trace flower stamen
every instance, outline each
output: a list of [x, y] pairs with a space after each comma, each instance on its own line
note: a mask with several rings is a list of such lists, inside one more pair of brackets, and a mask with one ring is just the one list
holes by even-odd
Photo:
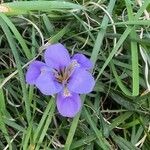
[[[72, 74], [75, 67], [79, 66], [79, 65], [76, 60], [73, 60], [71, 64], [67, 67], [65, 67], [59, 70], [60, 71], [56, 70], [53, 71], [56, 79], [59, 83], [66, 84], [67, 84], [67, 83], [69, 79]], [[67, 89], [63, 90], [67, 92], [66, 93], [69, 93], [66, 91], [69, 91]], [[65, 94], [67, 95], [69, 94]]]

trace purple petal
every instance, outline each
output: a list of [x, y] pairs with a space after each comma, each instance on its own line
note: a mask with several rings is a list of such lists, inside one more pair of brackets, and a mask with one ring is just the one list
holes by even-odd
[[45, 66], [46, 64], [42, 62], [38, 61], [34, 61], [29, 65], [26, 75], [26, 81], [27, 83], [32, 85], [36, 83], [35, 82], [39, 76], [41, 72], [41, 67]]
[[44, 55], [45, 61], [47, 65], [53, 68], [58, 69], [62, 67], [67, 66], [69, 65], [71, 60], [70, 59], [70, 58], [69, 54], [67, 50], [62, 44], [58, 43], [56, 44], [50, 45], [46, 50]]
[[43, 94], [48, 95], [52, 95], [57, 93], [61, 91], [62, 89], [62, 85], [60, 84], [56, 81], [55, 80], [51, 72], [46, 70], [46, 69], [42, 71], [40, 75], [37, 79], [35, 84], [37, 87]]
[[85, 69], [79, 68], [75, 70], [72, 75], [69, 81], [68, 85], [68, 89], [73, 92], [75, 93], [84, 94], [91, 92], [95, 84], [94, 78], [93, 77], [90, 72], [86, 71]]
[[65, 117], [73, 117], [80, 111], [81, 107], [82, 103], [81, 105], [81, 100], [79, 95], [74, 93], [71, 94], [71, 96], [65, 97], [61, 94], [63, 93], [59, 93], [57, 96], [57, 108], [60, 114]]
[[77, 62], [80, 66], [81, 67], [85, 68], [86, 69], [90, 69], [94, 66], [93, 65], [90, 59], [89, 59], [85, 56], [82, 54], [78, 54], [80, 53], [76, 54], [72, 57], [72, 60], [76, 60]]

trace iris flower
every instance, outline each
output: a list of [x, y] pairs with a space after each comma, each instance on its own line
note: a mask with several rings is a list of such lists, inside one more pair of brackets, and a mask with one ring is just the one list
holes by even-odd
[[44, 95], [53, 95], [57, 93], [57, 98], [56, 102], [57, 104], [57, 108], [60, 114], [65, 117], [74, 117], [80, 110], [82, 106], [81, 100], [79, 94], [85, 94], [91, 92], [95, 84], [94, 78], [93, 77], [89, 71], [92, 67], [93, 66], [90, 60], [82, 54], [76, 53], [71, 59], [67, 50], [62, 44], [59, 43], [48, 46], [44, 54], [44, 57], [45, 63], [37, 60], [33, 61], [29, 66], [26, 75], [26, 82], [31, 85], [35, 85]]

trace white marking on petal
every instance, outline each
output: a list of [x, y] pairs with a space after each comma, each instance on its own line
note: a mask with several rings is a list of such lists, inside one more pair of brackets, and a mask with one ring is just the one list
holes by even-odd
[[71, 66], [72, 68], [79, 67], [80, 67], [80, 64], [76, 61], [78, 60], [72, 60]]
[[64, 86], [64, 92], [63, 93], [64, 97], [72, 96], [71, 95], [71, 94], [66, 86], [65, 88]]

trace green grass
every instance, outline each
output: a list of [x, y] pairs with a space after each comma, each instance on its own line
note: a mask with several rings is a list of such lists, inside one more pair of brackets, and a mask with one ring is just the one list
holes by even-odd
[[[37, 1], [20, 1], [16, 2], [6, 1], [0, 7], [0, 38], [0, 149], [19, 150], [73, 150], [112, 150], [116, 149], [125, 150], [149, 150], [150, 134], [150, 92], [149, 94], [150, 80], [149, 76], [150, 68], [150, 40], [149, 36], [150, 28], [150, 19], [145, 17], [146, 10], [149, 14], [150, 0], [143, 0], [142, 6], [132, 0], [123, 0], [121, 4], [118, 0], [99, 0], [95, 1], [69, 0], [45, 1], [41, 0]], [[56, 108], [56, 102], [54, 97], [42, 95], [34, 86], [29, 86], [25, 81], [25, 74], [29, 63], [35, 59], [43, 60], [43, 53], [48, 43], [62, 42], [67, 48], [71, 55], [79, 52], [84, 54], [91, 59], [94, 65], [92, 72], [96, 82], [93, 92], [86, 95], [81, 95], [83, 106], [80, 112], [72, 119], [61, 117]], [[142, 40], [140, 36], [143, 29]], [[114, 32], [114, 27], [117, 32]]]

